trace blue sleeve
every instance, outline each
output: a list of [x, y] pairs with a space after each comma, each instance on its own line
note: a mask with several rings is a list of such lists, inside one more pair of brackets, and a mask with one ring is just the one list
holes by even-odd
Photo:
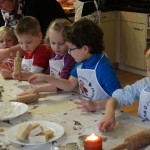
[[108, 60], [107, 57], [104, 57], [99, 64], [97, 68], [96, 73], [98, 81], [103, 89], [111, 96], [114, 91], [121, 88], [121, 85], [116, 73], [115, 70]]

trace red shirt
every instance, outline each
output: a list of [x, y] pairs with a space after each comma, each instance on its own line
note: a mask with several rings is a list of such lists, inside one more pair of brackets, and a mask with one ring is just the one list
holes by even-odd
[[31, 65], [36, 66], [43, 68], [44, 68], [45, 71], [48, 67], [49, 65], [49, 59], [51, 58], [52, 52], [51, 48], [47, 45], [45, 44], [41, 44], [33, 53], [29, 53], [25, 52], [24, 60], [25, 59], [32, 59], [33, 57], [33, 64]]

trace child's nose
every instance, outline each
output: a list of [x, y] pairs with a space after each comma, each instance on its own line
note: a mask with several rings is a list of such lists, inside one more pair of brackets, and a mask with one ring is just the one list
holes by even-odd
[[24, 44], [24, 49], [28, 49], [28, 45], [26, 44]]
[[8, 46], [8, 42], [6, 41], [4, 41], [3, 44], [6, 48]]

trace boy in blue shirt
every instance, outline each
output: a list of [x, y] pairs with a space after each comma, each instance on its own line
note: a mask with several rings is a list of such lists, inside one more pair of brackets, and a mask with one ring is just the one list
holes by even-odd
[[80, 92], [80, 96], [87, 99], [96, 101], [97, 100], [101, 100], [101, 102], [105, 104], [106, 100], [105, 99], [109, 98], [116, 89], [121, 88], [120, 82], [119, 81], [113, 68], [104, 52], [103, 37], [103, 33], [101, 29], [98, 25], [91, 21], [87, 19], [81, 19], [73, 24], [72, 26], [63, 32], [64, 38], [69, 49], [68, 48], [68, 53], [70, 53], [77, 63], [73, 70], [72, 69], [71, 75], [68, 80], [64, 79], [59, 79], [52, 76], [37, 74], [34, 75], [29, 78], [29, 82], [31, 83], [40, 82], [46, 82], [50, 83], [55, 86], [66, 91], [72, 91], [78, 84], [79, 86]]

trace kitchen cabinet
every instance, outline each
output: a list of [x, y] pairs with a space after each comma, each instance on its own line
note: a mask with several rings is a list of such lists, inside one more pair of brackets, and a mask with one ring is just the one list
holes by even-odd
[[145, 68], [145, 60], [144, 51], [147, 47], [147, 14], [142, 13], [128, 12], [122, 12], [124, 11], [120, 12], [120, 63], [127, 66], [135, 68], [144, 70]]
[[115, 26], [116, 22], [116, 13], [115, 11], [111, 11], [109, 12], [102, 12], [101, 15], [101, 23], [100, 25], [103, 31], [104, 35], [104, 41], [105, 47], [105, 51], [109, 58], [112, 63], [115, 63], [116, 61], [116, 24]]

